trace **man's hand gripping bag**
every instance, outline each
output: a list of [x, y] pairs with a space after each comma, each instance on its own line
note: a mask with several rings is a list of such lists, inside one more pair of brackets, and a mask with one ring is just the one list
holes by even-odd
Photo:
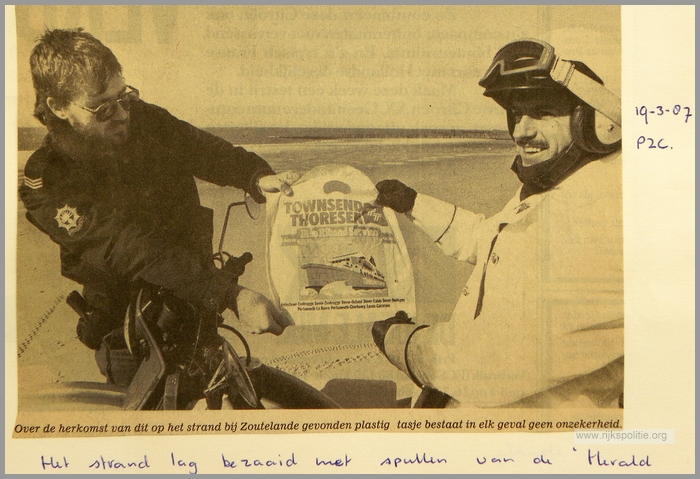
[[268, 244], [267, 267], [271, 290], [277, 305], [287, 310], [298, 325], [372, 322], [390, 317], [398, 310], [405, 310], [411, 317], [415, 316], [415, 287], [410, 259], [394, 212], [387, 208], [375, 208], [372, 204], [377, 195], [373, 182], [359, 170], [345, 165], [323, 165], [312, 169], [293, 185], [294, 195], [289, 197], [279, 194], [269, 196], [267, 204], [267, 226]]

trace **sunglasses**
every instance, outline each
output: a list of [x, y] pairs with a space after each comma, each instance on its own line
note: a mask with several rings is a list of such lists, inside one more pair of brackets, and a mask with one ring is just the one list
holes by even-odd
[[126, 111], [130, 110], [133, 102], [138, 101], [140, 97], [138, 90], [128, 85], [127, 88], [118, 98], [107, 101], [94, 108], [89, 108], [82, 105], [76, 105], [85, 110], [95, 115], [95, 119], [99, 122], [104, 122], [110, 119], [116, 112], [119, 105]]

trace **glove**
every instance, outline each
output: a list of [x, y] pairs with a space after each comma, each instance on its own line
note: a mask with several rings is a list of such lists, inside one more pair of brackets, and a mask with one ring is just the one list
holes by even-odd
[[101, 346], [103, 337], [113, 329], [109, 323], [99, 311], [90, 306], [80, 293], [73, 291], [66, 297], [66, 302], [79, 316], [76, 332], [77, 336], [82, 343], [92, 350], [98, 350]]
[[106, 321], [102, 319], [97, 311], [92, 311], [83, 317], [79, 318], [76, 330], [77, 337], [84, 345], [93, 350], [99, 350], [102, 344], [103, 337], [111, 331], [111, 329]]
[[382, 206], [387, 206], [395, 211], [399, 213], [405, 213], [409, 211], [413, 208], [417, 194], [415, 190], [395, 179], [383, 180], [375, 184], [378, 191], [378, 195], [375, 203]]
[[400, 310], [392, 317], [382, 321], [378, 321], [373, 324], [372, 331], [373, 340], [383, 354], [386, 356], [386, 352], [384, 342], [386, 334], [391, 327], [396, 324], [415, 324], [405, 311]]

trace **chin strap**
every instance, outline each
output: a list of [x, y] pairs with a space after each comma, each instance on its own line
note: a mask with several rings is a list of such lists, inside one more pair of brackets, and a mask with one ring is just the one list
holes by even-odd
[[558, 157], [530, 166], [523, 166], [522, 159], [518, 154], [511, 167], [523, 184], [521, 192], [521, 200], [533, 194], [537, 194], [551, 189], [556, 186], [573, 173], [591, 161], [598, 159], [604, 155], [597, 155], [584, 151], [574, 143], [569, 148]]
[[621, 128], [622, 123], [621, 112], [621, 102], [620, 98], [602, 85], [575, 69], [575, 65], [571, 62], [557, 57], [554, 65], [550, 73], [552, 79], [558, 83], [565, 87], [589, 105], [615, 123], [618, 128]]

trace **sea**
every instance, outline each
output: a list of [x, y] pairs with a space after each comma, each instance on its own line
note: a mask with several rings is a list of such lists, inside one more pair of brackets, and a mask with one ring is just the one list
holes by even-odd
[[[259, 127], [253, 128], [233, 127], [229, 128], [217, 127], [206, 130], [236, 145], [247, 147], [257, 146], [268, 152], [266, 159], [276, 170], [295, 169], [304, 171], [328, 162], [348, 164], [358, 168], [382, 166], [399, 166], [413, 162], [431, 162], [483, 155], [491, 155], [509, 151], [512, 147], [507, 131], [496, 130], [420, 129], [344, 128], [291, 128]], [[28, 154], [37, 149], [46, 133], [44, 128], [27, 128], [18, 129], [18, 149], [20, 153], [19, 166], [21, 171]]]

